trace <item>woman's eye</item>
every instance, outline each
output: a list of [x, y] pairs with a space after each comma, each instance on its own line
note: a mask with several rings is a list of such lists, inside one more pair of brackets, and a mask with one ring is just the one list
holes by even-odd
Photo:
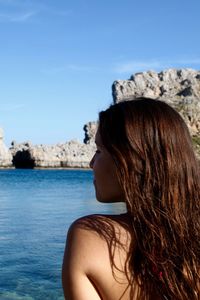
[[98, 154], [100, 153], [100, 150], [97, 149], [95, 153]]

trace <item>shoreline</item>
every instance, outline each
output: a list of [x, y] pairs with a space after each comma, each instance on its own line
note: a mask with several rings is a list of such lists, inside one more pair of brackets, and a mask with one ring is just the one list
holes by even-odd
[[7, 167], [0, 167], [0, 170], [83, 170], [88, 171], [92, 170], [92, 169], [88, 167], [89, 168], [73, 167], [41, 167], [27, 168], [23, 168]]

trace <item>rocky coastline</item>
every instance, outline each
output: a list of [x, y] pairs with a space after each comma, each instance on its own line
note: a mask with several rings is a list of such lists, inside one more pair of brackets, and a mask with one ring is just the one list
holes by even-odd
[[85, 136], [84, 143], [74, 140], [64, 143], [60, 143], [53, 145], [34, 145], [29, 141], [21, 143], [17, 143], [16, 141], [11, 142], [11, 147], [9, 148], [6, 147], [3, 141], [3, 131], [4, 130], [0, 129], [0, 168], [30, 168], [28, 169], [37, 168], [89, 168], [89, 163], [95, 151], [95, 144], [93, 140], [90, 140], [90, 129], [92, 122], [90, 122], [84, 126]]
[[[178, 111], [182, 116], [187, 124], [194, 142], [194, 147], [198, 158], [200, 158], [200, 72], [192, 69], [169, 69], [158, 73], [153, 71], [138, 73], [131, 76], [129, 80], [117, 80], [112, 84], [113, 103], [119, 102], [123, 99], [128, 99], [130, 97], [148, 97], [162, 100], [168, 103]], [[89, 163], [94, 153], [95, 149], [94, 139], [97, 127], [97, 122], [88, 122], [84, 127], [85, 137], [83, 143], [75, 140], [50, 146], [48, 145], [34, 145], [30, 142], [18, 143], [13, 141], [10, 148], [6, 147], [3, 141], [3, 131], [0, 127], [0, 168], [89, 168]]]

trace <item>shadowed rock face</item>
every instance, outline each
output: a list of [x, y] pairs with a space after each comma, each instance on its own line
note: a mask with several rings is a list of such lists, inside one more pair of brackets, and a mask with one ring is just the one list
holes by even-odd
[[20, 150], [22, 151], [17, 151], [13, 157], [13, 164], [15, 168], [28, 169], [33, 169], [35, 166], [35, 162], [34, 158], [32, 158], [30, 153], [29, 150]]
[[87, 122], [89, 123], [85, 124], [83, 128], [85, 132], [85, 136], [84, 141], [85, 144], [89, 144], [94, 143], [96, 131], [97, 129], [97, 122]]

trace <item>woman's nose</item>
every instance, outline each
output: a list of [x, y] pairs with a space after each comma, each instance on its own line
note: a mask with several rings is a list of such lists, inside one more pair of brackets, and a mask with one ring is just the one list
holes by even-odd
[[94, 155], [91, 160], [89, 164], [90, 168], [93, 168], [94, 160], [95, 155]]

